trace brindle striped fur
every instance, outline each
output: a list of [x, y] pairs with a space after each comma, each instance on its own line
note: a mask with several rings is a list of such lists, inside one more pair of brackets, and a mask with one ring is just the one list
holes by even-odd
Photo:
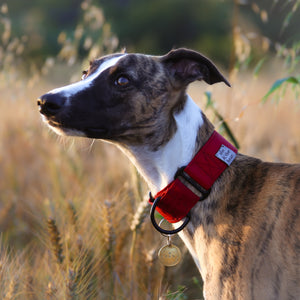
[[[207, 299], [300, 299], [300, 165], [294, 165], [262, 162], [262, 160], [239, 154], [231, 166], [225, 171], [214, 185], [211, 194], [206, 201], [198, 203], [192, 210], [191, 221], [184, 233], [193, 245], [200, 260], [201, 274], [205, 283], [205, 295]], [[212, 125], [207, 121], [205, 128], [211, 129], [205, 133], [203, 127], [198, 131], [204, 141], [209, 137], [213, 129]]]
[[[226, 80], [209, 60], [198, 53], [187, 49], [177, 49], [162, 57], [155, 57], [138, 54], [114, 54], [92, 62], [88, 71], [86, 81], [49, 92], [38, 100], [41, 112], [50, 126], [60, 133], [80, 135], [112, 141], [118, 145], [132, 160], [155, 192], [171, 181], [178, 167], [189, 161], [204, 143], [208, 140], [214, 129], [212, 124], [186, 94], [186, 88], [189, 83], [196, 80], [203, 80], [210, 84], [222, 81], [228, 85]], [[273, 299], [300, 300], [300, 165], [267, 163], [255, 158], [239, 154], [234, 161], [213, 185], [210, 195], [206, 200], [197, 204], [191, 211], [191, 221], [180, 234], [194, 258], [203, 278], [206, 299], [269, 300]], [[116, 84], [116, 79], [124, 76], [129, 79], [129, 84], [123, 87]]]

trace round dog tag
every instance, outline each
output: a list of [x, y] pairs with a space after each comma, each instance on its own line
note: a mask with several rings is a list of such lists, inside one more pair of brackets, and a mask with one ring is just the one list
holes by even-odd
[[165, 266], [174, 266], [178, 264], [180, 262], [181, 258], [181, 253], [180, 249], [176, 246], [172, 244], [168, 244], [170, 245], [166, 245], [161, 248], [158, 253], [158, 257], [161, 263]]

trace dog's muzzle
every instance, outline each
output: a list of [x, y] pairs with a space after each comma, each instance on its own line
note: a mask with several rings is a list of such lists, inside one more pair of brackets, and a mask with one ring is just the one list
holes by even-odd
[[47, 117], [52, 117], [58, 114], [64, 106], [65, 104], [66, 98], [62, 97], [57, 94], [46, 94], [42, 96], [37, 100], [37, 104], [39, 107], [40, 113], [46, 116]]
[[81, 111], [77, 109], [70, 112], [70, 105], [67, 105], [68, 96], [67, 97], [60, 93], [47, 93], [42, 96], [37, 100], [37, 104], [39, 108], [39, 111], [43, 117], [43, 121], [53, 130], [60, 135], [81, 136], [92, 138], [97, 138], [108, 139], [114, 134], [112, 129], [108, 128], [104, 125], [98, 127], [93, 125], [94, 116], [84, 120], [80, 116]]

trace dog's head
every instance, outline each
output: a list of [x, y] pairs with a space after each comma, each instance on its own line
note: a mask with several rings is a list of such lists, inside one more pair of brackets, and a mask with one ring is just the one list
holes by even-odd
[[40, 111], [48, 125], [58, 133], [68, 135], [76, 135], [109, 140], [127, 144], [144, 144], [146, 140], [160, 145], [171, 137], [176, 129], [174, 114], [180, 111], [184, 106], [186, 98], [185, 90], [189, 83], [196, 80], [202, 80], [209, 84], [213, 84], [222, 81], [230, 85], [210, 60], [195, 51], [184, 49], [176, 49], [163, 56], [150, 56], [139, 54], [114, 54], [92, 61], [88, 70], [83, 72], [82, 80], [76, 83], [50, 91], [38, 99], [38, 104]]

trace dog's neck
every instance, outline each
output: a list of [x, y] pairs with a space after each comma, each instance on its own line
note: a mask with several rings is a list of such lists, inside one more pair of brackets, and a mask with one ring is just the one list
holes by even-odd
[[[153, 195], [160, 191], [172, 181], [176, 172], [179, 168], [188, 164], [197, 152], [207, 141], [214, 130], [214, 127], [202, 112], [190, 96], [187, 95], [187, 99], [184, 108], [178, 113], [174, 117], [176, 121], [176, 131], [173, 137], [162, 147], [156, 151], [150, 150], [152, 147], [142, 146], [130, 146], [118, 145], [121, 149], [129, 158], [139, 171], [146, 181]], [[201, 272], [200, 263], [193, 245], [192, 236], [181, 231], [179, 234], [189, 250], [197, 266]], [[193, 232], [195, 231], [193, 227]]]
[[188, 95], [183, 109], [174, 116], [176, 123], [176, 131], [173, 137], [162, 147], [155, 151], [146, 145], [140, 146], [119, 146], [130, 159], [142, 175], [148, 184], [153, 195], [162, 189], [173, 180], [176, 172], [179, 168], [188, 164], [201, 146], [206, 142], [213, 130], [213, 126], [209, 122], [203, 114], [201, 110]]

